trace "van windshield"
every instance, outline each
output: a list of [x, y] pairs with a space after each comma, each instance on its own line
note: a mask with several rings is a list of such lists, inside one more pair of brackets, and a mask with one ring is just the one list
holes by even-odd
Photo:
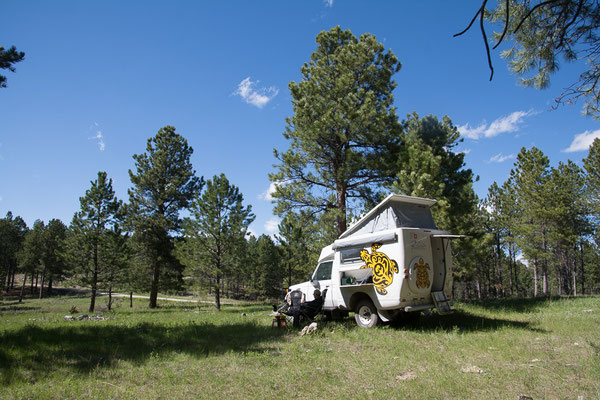
[[333, 262], [331, 261], [326, 261], [328, 262], [324, 262], [319, 265], [314, 279], [319, 280], [327, 280], [331, 279], [332, 266]]

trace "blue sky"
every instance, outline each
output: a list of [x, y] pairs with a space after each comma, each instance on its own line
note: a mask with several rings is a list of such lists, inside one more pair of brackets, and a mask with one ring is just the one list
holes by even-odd
[[167, 124], [175, 126], [195, 150], [192, 161], [198, 174], [208, 178], [222, 172], [239, 188], [257, 216], [251, 228], [256, 234], [273, 233], [277, 225], [268, 196], [268, 173], [273, 171], [273, 148], [286, 149], [285, 118], [292, 115], [288, 82], [300, 80], [300, 69], [316, 48], [315, 37], [321, 31], [339, 25], [357, 36], [368, 31], [395, 53], [404, 66], [396, 76], [395, 104], [400, 118], [414, 111], [422, 115], [448, 115], [463, 133], [467, 167], [480, 177], [474, 188], [482, 198], [493, 181], [504, 182], [521, 147], [538, 146], [554, 164], [569, 159], [579, 162], [586, 154], [592, 138], [600, 135], [597, 121], [581, 116], [581, 103], [549, 111], [555, 97], [575, 79], [579, 66], [564, 64], [548, 90], [540, 91], [520, 87], [496, 52], [493, 58], [496, 73], [491, 83], [481, 36], [477, 28], [456, 39], [451, 36], [466, 27], [481, 1], [345, 1], [341, 0], [265, 1], [23, 1], [3, 0], [0, 4], [0, 46], [14, 45], [26, 53], [26, 60], [16, 65], [17, 73], [1, 72], [8, 77], [8, 88], [0, 90], [0, 215], [10, 210], [31, 225], [35, 219], [59, 218], [68, 224], [79, 207], [79, 200], [100, 169], [109, 173], [119, 198], [126, 200], [133, 154], [145, 152], [146, 140]]

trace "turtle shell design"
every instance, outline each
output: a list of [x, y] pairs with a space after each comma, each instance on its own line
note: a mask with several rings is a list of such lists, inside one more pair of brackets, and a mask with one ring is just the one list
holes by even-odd
[[371, 247], [371, 254], [366, 250], [361, 250], [360, 257], [366, 264], [360, 267], [361, 269], [372, 268], [373, 272], [373, 283], [378, 293], [382, 295], [388, 294], [385, 288], [392, 284], [394, 273], [399, 273], [399, 268], [397, 262], [389, 258], [386, 254], [377, 251], [382, 245], [379, 243], [374, 243]]
[[430, 268], [427, 262], [425, 264], [423, 258], [420, 258], [418, 263], [415, 263], [414, 268], [416, 272], [416, 287], [420, 289], [423, 288], [428, 288], [430, 285], [429, 275], [428, 271]]

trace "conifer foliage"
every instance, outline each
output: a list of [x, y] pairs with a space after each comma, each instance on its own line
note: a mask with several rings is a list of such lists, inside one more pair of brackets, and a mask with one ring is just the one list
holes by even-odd
[[[157, 297], [162, 274], [174, 273], [179, 276], [182, 271], [171, 271], [179, 265], [173, 257], [174, 243], [172, 234], [181, 230], [180, 211], [188, 206], [190, 202], [203, 185], [203, 179], [196, 177], [190, 160], [193, 150], [184, 137], [176, 133], [173, 126], [165, 126], [153, 137], [147, 140], [146, 153], [134, 155], [135, 171], [128, 171], [133, 187], [129, 190], [128, 221], [129, 228], [134, 232], [133, 239], [138, 244], [136, 248], [143, 261], [150, 267], [150, 308], [157, 307]], [[180, 282], [179, 278], [163, 279], [164, 283]]]

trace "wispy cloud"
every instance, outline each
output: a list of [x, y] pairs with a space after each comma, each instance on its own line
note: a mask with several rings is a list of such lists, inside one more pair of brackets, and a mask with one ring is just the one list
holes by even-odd
[[498, 154], [492, 157], [488, 160], [488, 163], [501, 163], [505, 161], [510, 159], [514, 159], [516, 156], [515, 154], [505, 155], [501, 154], [503, 153], [498, 153]]
[[258, 236], [256, 232], [251, 228], [248, 228], [246, 234], [246, 236], [255, 236], [253, 237], [258, 238]]
[[488, 125], [485, 121], [476, 127], [471, 127], [469, 123], [457, 127], [457, 128], [463, 137], [476, 140], [483, 137], [487, 138], [494, 137], [500, 134], [518, 131], [525, 118], [537, 114], [533, 111], [516, 111], [508, 115], [498, 118]]
[[273, 86], [266, 88], [255, 88], [255, 85], [261, 81], [252, 82], [248, 76], [238, 84], [238, 88], [234, 93], [234, 95], [238, 95], [247, 103], [255, 106], [259, 108], [263, 108], [268, 103], [278, 94], [279, 90]]
[[283, 183], [281, 182], [275, 182], [271, 183], [266, 191], [258, 195], [259, 199], [270, 201], [274, 200], [274, 198], [272, 195], [276, 190], [278, 186], [279, 186]]
[[3, 200], [3, 198], [1, 195], [0, 197], [0, 202], [4, 201]]
[[99, 128], [99, 124], [97, 122], [93, 122], [95, 123], [90, 127], [90, 131], [94, 132], [95, 130], [95, 135], [87, 138], [89, 139], [87, 140], [97, 140], [97, 143], [100, 151], [104, 151], [105, 150], [105, 146], [104, 137], [102, 132]]
[[280, 220], [276, 218], [272, 218], [265, 222], [264, 227], [265, 231], [270, 234], [276, 233], [278, 231], [278, 227], [280, 222]]
[[568, 148], [562, 150], [562, 152], [573, 153], [571, 152], [587, 151], [591, 145], [596, 138], [600, 138], [600, 129], [595, 131], [586, 131], [580, 134], [576, 134], [571, 144]]
[[324, 0], [325, 5], [331, 8], [333, 6], [334, 0]]

